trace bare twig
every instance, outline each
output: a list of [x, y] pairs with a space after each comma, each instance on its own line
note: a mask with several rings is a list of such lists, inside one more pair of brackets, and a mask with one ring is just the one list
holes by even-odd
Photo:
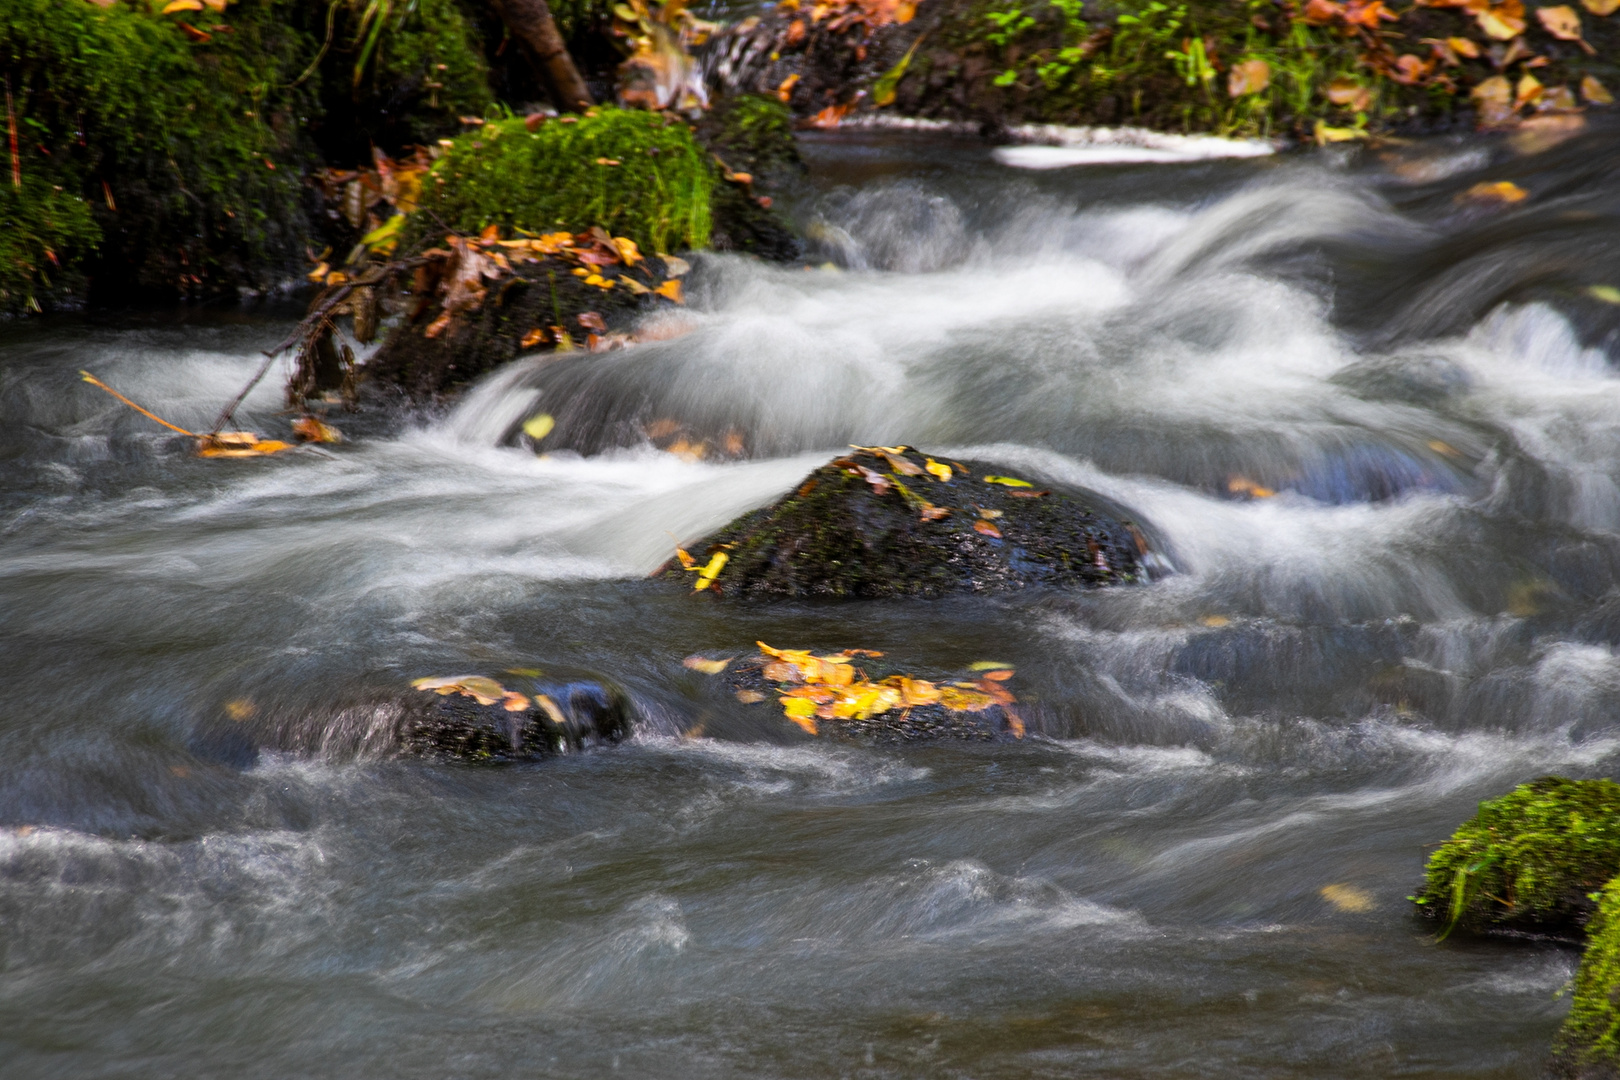
[[81, 370], [81, 376], [84, 381], [103, 390], [115, 398], [143, 415], [165, 427], [182, 434], [196, 438], [200, 437], [195, 433], [164, 420], [148, 410], [142, 407], [118, 392], [86, 371]]

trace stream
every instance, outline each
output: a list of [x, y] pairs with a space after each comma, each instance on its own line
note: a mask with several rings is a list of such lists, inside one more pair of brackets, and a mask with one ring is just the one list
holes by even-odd
[[[1540, 775], [1611, 776], [1620, 758], [1620, 131], [1597, 126], [1187, 163], [1020, 170], [973, 141], [873, 131], [806, 135], [811, 184], [797, 211], [817, 245], [804, 267], [696, 256], [684, 335], [611, 353], [514, 362], [437, 415], [332, 414], [348, 444], [257, 461], [200, 460], [175, 436], [78, 380], [83, 367], [175, 424], [203, 429], [297, 317], [296, 308], [122, 313], [0, 326], [0, 845], [0, 1074], [13, 1078], [1000, 1077], [1538, 1077], [1563, 1014], [1578, 952], [1553, 942], [1437, 941], [1408, 905], [1427, 853], [1483, 800]], [[1145, 586], [916, 601], [743, 604], [645, 580], [673, 549], [774, 498], [848, 443], [915, 445], [1098, 491], [1148, 523], [1172, 572]], [[924, 671], [1006, 662], [1031, 730], [1021, 742], [896, 745], [809, 738], [772, 709], [732, 703], [683, 657], [745, 655], [759, 639], [781, 648], [869, 648]], [[527, 764], [479, 768], [403, 757], [360, 701], [419, 676], [529, 669], [612, 681], [633, 702], [635, 734], [627, 743]], [[743, 461], [694, 462], [612, 434], [659, 416], [747, 439]], [[539, 457], [506, 438], [536, 408], [556, 414], [558, 450]], [[279, 373], [248, 397], [242, 426], [283, 432]], [[1504, 180], [1529, 193], [1516, 203], [1467, 193]]]

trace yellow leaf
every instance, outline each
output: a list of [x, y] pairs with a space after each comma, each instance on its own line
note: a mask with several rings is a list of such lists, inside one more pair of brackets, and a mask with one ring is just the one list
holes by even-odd
[[1269, 87], [1270, 73], [1270, 66], [1265, 60], [1256, 58], [1243, 61], [1233, 66], [1229, 73], [1228, 89], [1230, 97], [1236, 98], [1261, 93]]
[[683, 664], [686, 668], [698, 671], [704, 674], [713, 675], [722, 672], [730, 664], [730, 659], [713, 660], [694, 655], [684, 659]]
[[555, 420], [550, 414], [540, 413], [526, 420], [522, 426], [522, 431], [531, 439], [537, 442], [545, 438], [555, 428]]
[[1620, 7], [1620, 0], [1582, 0], [1584, 8], [1596, 16], [1607, 16]]
[[643, 257], [634, 241], [623, 237], [613, 237], [612, 241], [621, 258], [628, 266], [635, 266]]
[[1476, 18], [1482, 30], [1489, 36], [1498, 40], [1507, 41], [1523, 33], [1527, 25], [1526, 20], [1495, 9], [1488, 9], [1477, 14]]
[[1374, 898], [1369, 892], [1350, 884], [1331, 884], [1320, 889], [1320, 895], [1337, 909], [1351, 913], [1363, 913], [1371, 910], [1376, 906]]
[[872, 93], [873, 104], [878, 107], [890, 105], [895, 100], [899, 83], [906, 73], [913, 56], [922, 40], [920, 35], [899, 61], [873, 84]]
[[534, 703], [542, 708], [552, 722], [559, 726], [563, 726], [568, 722], [565, 715], [553, 699], [547, 695], [542, 694], [535, 697]]
[[1480, 52], [1477, 44], [1470, 39], [1459, 37], [1451, 37], [1447, 39], [1447, 43], [1454, 53], [1460, 56], [1470, 58], [1479, 58]]
[[406, 214], [397, 214], [361, 238], [361, 243], [376, 250], [381, 254], [389, 254], [397, 244], [406, 218]]
[[329, 264], [323, 261], [313, 270], [308, 273], [307, 278], [313, 282], [322, 282], [330, 271]]
[[694, 591], [701, 591], [709, 588], [726, 564], [729, 557], [725, 551], [715, 553], [699, 573], [698, 580], [694, 586]]
[[161, 11], [164, 15], [182, 11], [199, 11], [204, 10], [204, 5], [198, 0], [170, 0]]
[[1314, 137], [1318, 145], [1367, 139], [1369, 133], [1359, 128], [1337, 127], [1326, 125], [1323, 121], [1317, 120], [1314, 130]]
[[951, 685], [940, 689], [941, 696], [940, 704], [951, 711], [980, 712], [992, 707], [996, 702], [991, 696], [981, 691], [963, 686]]
[[994, 670], [1011, 669], [1015, 666], [1000, 662], [986, 661], [974, 662], [968, 666], [968, 670], [976, 672]]
[[1494, 183], [1484, 182], [1475, 185], [1459, 196], [1459, 200], [1492, 201], [1510, 204], [1519, 202], [1527, 198], [1529, 193], [1521, 187], [1511, 181], [1502, 181]]
[[231, 720], [239, 722], [253, 717], [257, 711], [257, 707], [250, 699], [236, 699], [226, 702], [224, 707], [227, 715]]
[[1603, 302], [1615, 305], [1620, 305], [1620, 288], [1610, 285], [1592, 285], [1586, 290], [1589, 295]]
[[812, 735], [817, 734], [818, 728], [815, 717], [816, 704], [805, 698], [787, 698], [783, 702], [784, 715]]
[[1034, 485], [1030, 482], [1019, 479], [1003, 476], [989, 475], [982, 478], [985, 483], [997, 484], [1017, 488], [1032, 488]]
[[[1614, 100], [1613, 96], [1599, 80], [1589, 74], [1582, 78], [1580, 85], [1581, 95], [1587, 102], [1597, 105], [1608, 105], [1613, 104]], [[1615, 1], [1620, 4], [1620, 0]]]
[[925, 470], [941, 482], [948, 482], [952, 479], [953, 473], [950, 466], [942, 464], [929, 457], [926, 461]]
[[1576, 41], [1582, 39], [1582, 29], [1579, 15], [1570, 7], [1566, 5], [1538, 8], [1536, 13], [1538, 18], [1549, 34], [1561, 40]]
[[503, 696], [502, 703], [505, 710], [511, 712], [517, 712], [524, 711], [530, 708], [531, 702], [527, 696], [514, 691], [507, 691]]
[[1514, 109], [1512, 85], [1505, 76], [1495, 75], [1482, 81], [1472, 90], [1470, 95], [1479, 107], [1482, 121], [1488, 124], [1500, 124], [1511, 117]]
[[1544, 86], [1532, 73], [1526, 72], [1517, 83], [1515, 94], [1515, 106], [1521, 106], [1536, 102], [1543, 96]]
[[656, 294], [664, 297], [678, 304], [684, 303], [682, 285], [678, 279], [670, 278], [651, 291]]

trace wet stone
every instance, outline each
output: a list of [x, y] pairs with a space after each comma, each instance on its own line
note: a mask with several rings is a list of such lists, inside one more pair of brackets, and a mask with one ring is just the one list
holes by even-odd
[[626, 697], [617, 689], [593, 680], [535, 686], [532, 694], [525, 691], [523, 707], [509, 709], [505, 703], [484, 704], [467, 694], [408, 690], [401, 699], [398, 729], [400, 744], [409, 752], [428, 757], [473, 762], [493, 762], [528, 760], [620, 741], [631, 733], [630, 709]]
[[818, 596], [853, 598], [918, 597], [1009, 591], [1033, 586], [1096, 587], [1146, 582], [1161, 565], [1142, 527], [1124, 511], [1093, 493], [1021, 477], [1016, 470], [981, 461], [967, 461], [894, 447], [854, 450], [817, 469], [777, 502], [739, 518], [690, 549], [691, 568], [673, 560], [653, 576], [697, 586], [723, 553], [709, 589], [724, 595], [763, 599]]

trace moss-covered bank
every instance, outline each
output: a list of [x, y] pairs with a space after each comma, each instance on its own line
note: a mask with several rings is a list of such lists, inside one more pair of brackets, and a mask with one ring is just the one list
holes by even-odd
[[1475, 817], [1464, 823], [1428, 860], [1423, 890], [1413, 899], [1426, 916], [1440, 921], [1448, 931], [1453, 927], [1475, 932], [1521, 931], [1565, 935], [1578, 934], [1594, 908], [1590, 896], [1620, 871], [1620, 785], [1606, 780], [1579, 781], [1547, 776], [1499, 798], [1481, 803]]
[[[332, 159], [369, 157], [369, 144], [416, 141], [448, 133], [460, 112], [482, 112], [491, 102], [479, 40], [454, 0], [422, 0], [398, 12], [362, 66], [351, 9], [315, 0], [241, 0], [220, 12], [207, 7], [162, 14], [163, 5], [142, 0], [8, 0], [0, 9], [0, 50], [19, 142], [0, 196], [0, 314], [82, 302], [90, 285], [107, 300], [137, 295], [194, 296], [277, 283], [301, 268], [315, 233], [313, 197], [303, 177], [323, 154]], [[324, 50], [329, 10], [335, 15], [331, 45]]]
[[1620, 88], [1620, 16], [1599, 17], [1581, 8], [1583, 34], [1595, 53], [1551, 34], [1537, 14], [1543, 5], [1525, 5], [1520, 50], [1492, 38], [1466, 9], [1318, 0], [1310, 5], [1243, 0], [921, 0], [911, 21], [880, 24], [825, 17], [789, 0], [721, 46], [729, 56], [726, 79], [741, 89], [783, 93], [800, 115], [824, 122], [878, 108], [906, 115], [971, 122], [995, 131], [1023, 123], [1128, 124], [1162, 130], [1254, 135], [1312, 135], [1318, 123], [1349, 131], [1397, 128], [1419, 130], [1471, 126], [1481, 115], [1473, 90], [1500, 74], [1512, 81], [1507, 109], [1528, 74], [1516, 112], [1569, 108], [1603, 98], [1583, 95], [1584, 78]]

